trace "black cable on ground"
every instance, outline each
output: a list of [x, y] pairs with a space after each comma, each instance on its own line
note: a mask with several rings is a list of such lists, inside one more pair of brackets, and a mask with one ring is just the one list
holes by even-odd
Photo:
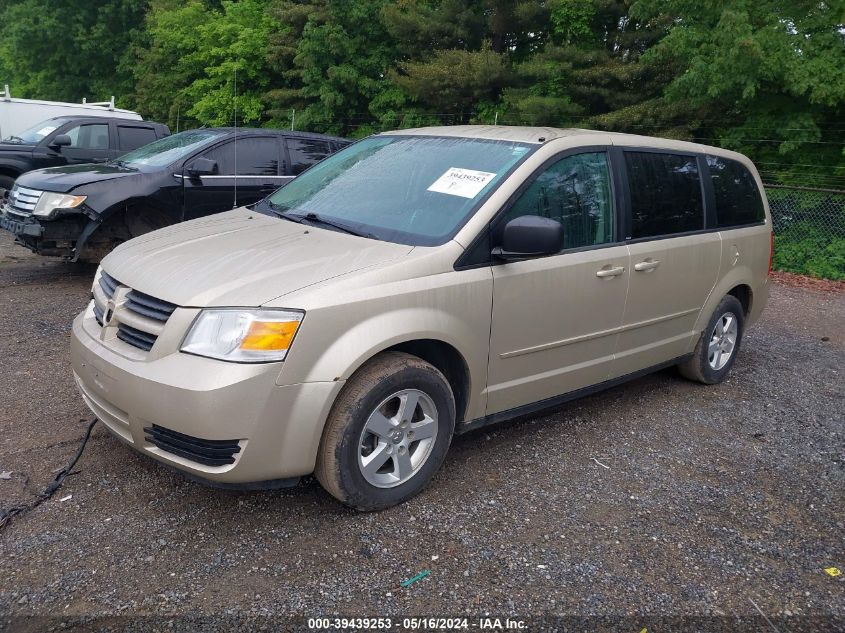
[[30, 502], [19, 504], [6, 509], [0, 509], [0, 530], [6, 527], [11, 521], [13, 517], [29, 511], [35, 508], [52, 497], [55, 492], [63, 485], [65, 479], [69, 475], [80, 458], [89, 439], [93, 428], [97, 421], [96, 417], [90, 422], [80, 445], [74, 457], [69, 464], [60, 470], [50, 484]]

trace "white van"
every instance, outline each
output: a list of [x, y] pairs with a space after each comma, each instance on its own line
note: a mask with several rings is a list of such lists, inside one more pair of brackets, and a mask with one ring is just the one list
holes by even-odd
[[114, 96], [109, 102], [75, 104], [69, 103], [12, 98], [9, 88], [6, 84], [0, 94], [0, 140], [23, 132], [39, 122], [59, 116], [102, 116], [135, 120], [142, 120], [141, 116], [133, 111], [115, 108]]

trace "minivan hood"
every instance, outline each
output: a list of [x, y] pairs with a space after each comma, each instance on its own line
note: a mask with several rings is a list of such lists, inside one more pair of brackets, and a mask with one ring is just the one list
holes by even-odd
[[168, 227], [131, 240], [118, 247], [102, 261], [103, 270], [123, 284], [148, 295], [185, 307], [246, 307], [257, 306], [310, 285], [407, 255], [414, 247], [369, 239], [289, 221], [243, 208]]
[[21, 186], [33, 189], [62, 193], [66, 193], [80, 186], [140, 174], [141, 172], [111, 164], [75, 164], [32, 171], [24, 174], [15, 181]]

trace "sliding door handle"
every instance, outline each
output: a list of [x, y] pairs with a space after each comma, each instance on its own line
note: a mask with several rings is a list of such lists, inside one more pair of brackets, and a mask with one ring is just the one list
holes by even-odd
[[596, 272], [596, 276], [600, 278], [609, 278], [619, 276], [625, 272], [625, 267], [617, 266], [618, 267], [607, 268], [603, 268]]
[[658, 267], [662, 263], [658, 260], [645, 259], [647, 260], [638, 263], [634, 265], [634, 270], [641, 272], [647, 272], [652, 271]]

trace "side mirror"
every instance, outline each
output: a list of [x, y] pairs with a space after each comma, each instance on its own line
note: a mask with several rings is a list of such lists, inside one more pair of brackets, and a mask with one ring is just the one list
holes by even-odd
[[191, 163], [186, 169], [190, 177], [196, 177], [212, 175], [216, 174], [218, 170], [218, 166], [216, 161], [208, 158], [198, 158]]
[[49, 146], [52, 148], [59, 150], [63, 147], [67, 147], [72, 145], [72, 141], [69, 135], [65, 134], [60, 134], [55, 137], [51, 142]]
[[537, 216], [522, 216], [509, 221], [504, 228], [502, 246], [494, 248], [492, 253], [494, 257], [507, 261], [516, 261], [557, 254], [564, 247], [564, 230], [561, 223], [553, 219]]

